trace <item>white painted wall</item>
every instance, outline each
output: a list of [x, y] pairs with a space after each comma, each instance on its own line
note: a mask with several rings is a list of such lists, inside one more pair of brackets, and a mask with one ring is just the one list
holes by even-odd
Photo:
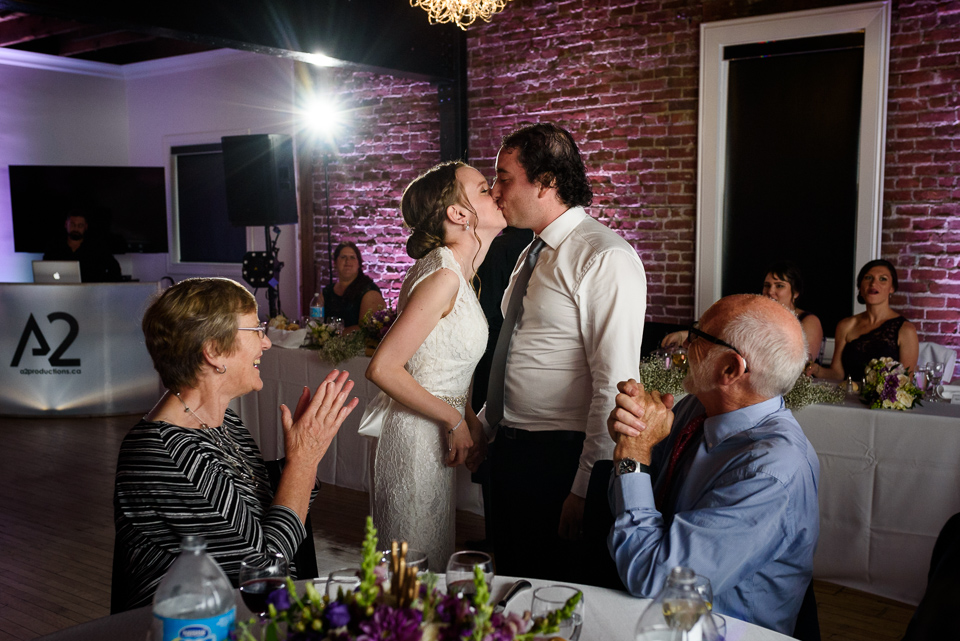
[[106, 165], [123, 166], [128, 164], [127, 108], [123, 75], [117, 66], [85, 62], [0, 48], [0, 282], [33, 282], [31, 261], [42, 258], [42, 254], [14, 253], [8, 165], [38, 164], [53, 165]]
[[[10, 50], [0, 50], [0, 282], [31, 282], [31, 261], [40, 255], [14, 253], [7, 167], [11, 164], [47, 164], [161, 166], [167, 167], [169, 221], [172, 208], [169, 149], [173, 146], [219, 142], [221, 136], [254, 133], [295, 134], [293, 110], [295, 89], [293, 61], [243, 52], [222, 50], [119, 67]], [[177, 280], [192, 276], [224, 275], [243, 282], [239, 267], [218, 265], [177, 265], [164, 254], [129, 254], [116, 256], [124, 273], [142, 281], [155, 281], [167, 276]], [[280, 258], [285, 264], [280, 280], [281, 304], [289, 316], [299, 315], [299, 246], [297, 225], [281, 226]], [[248, 229], [248, 248], [259, 250], [265, 248], [263, 228]], [[267, 305], [262, 291], [258, 297], [265, 318]]]
[[[216, 51], [124, 66], [130, 135], [129, 165], [166, 166], [169, 188], [171, 147], [219, 142], [222, 136], [267, 133], [294, 135], [294, 66], [291, 60], [229, 50]], [[185, 265], [172, 263], [168, 256], [150, 255], [132, 255], [131, 267], [135, 277], [145, 280], [158, 280], [166, 275], [179, 280], [187, 277], [222, 275], [243, 282], [239, 267], [219, 265]], [[291, 316], [299, 316], [299, 252], [298, 229], [296, 225], [283, 225], [279, 239], [280, 259], [285, 265], [280, 278], [281, 307]], [[248, 248], [261, 251], [265, 245], [263, 228], [248, 228]], [[263, 291], [258, 293], [262, 317], [266, 317], [267, 303]], [[172, 201], [168, 199], [168, 209], [172, 209]]]

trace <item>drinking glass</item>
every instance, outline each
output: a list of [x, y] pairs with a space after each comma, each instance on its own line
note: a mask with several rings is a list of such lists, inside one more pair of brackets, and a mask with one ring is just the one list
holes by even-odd
[[474, 567], [479, 566], [484, 576], [485, 581], [489, 591], [494, 576], [492, 559], [489, 554], [478, 551], [462, 551], [452, 554], [447, 564], [445, 577], [448, 594], [473, 595], [476, 591], [474, 583]]
[[328, 577], [326, 585], [326, 594], [332, 600], [338, 598], [341, 592], [348, 593], [355, 591], [360, 587], [361, 581], [361, 570], [357, 568], [346, 568], [331, 572]]
[[930, 395], [929, 401], [940, 402], [944, 400], [940, 393], [940, 388], [946, 364], [947, 363], [938, 361], [932, 363], [928, 376]]
[[928, 392], [928, 388], [929, 376], [932, 365], [932, 363], [927, 361], [918, 362], [916, 373], [916, 385], [924, 394], [926, 396]]
[[338, 317], [329, 317], [328, 324], [333, 326], [334, 330], [334, 333], [338, 336], [342, 335], [344, 330], [344, 323], [342, 319]]
[[287, 577], [289, 573], [289, 564], [281, 552], [257, 552], [244, 557], [241, 562], [239, 577], [240, 591], [245, 604], [253, 613], [262, 617], [266, 614], [269, 595], [274, 591], [285, 586]]
[[534, 592], [530, 614], [534, 617], [542, 617], [563, 607], [568, 600], [575, 595], [580, 594], [580, 599], [570, 617], [561, 621], [557, 632], [541, 638], [545, 639], [558, 636], [570, 641], [578, 641], [581, 631], [583, 621], [584, 603], [582, 592], [574, 587], [561, 585], [554, 585], [537, 588]]
[[[415, 549], [409, 548], [405, 557], [407, 567], [416, 569], [418, 574], [428, 571], [428, 558], [426, 553]], [[392, 554], [391, 550], [382, 550], [380, 553], [380, 564], [386, 567], [388, 580], [392, 575], [391, 568]]]

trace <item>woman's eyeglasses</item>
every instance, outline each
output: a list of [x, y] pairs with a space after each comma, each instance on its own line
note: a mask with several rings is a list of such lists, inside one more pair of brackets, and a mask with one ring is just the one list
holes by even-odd
[[260, 333], [260, 338], [262, 341], [265, 336], [268, 323], [267, 321], [261, 321], [258, 327], [239, 327], [237, 331], [256, 331]]
[[711, 335], [699, 329], [698, 324], [694, 324], [688, 328], [688, 343], [692, 345], [696, 338], [701, 338], [711, 343], [725, 347], [733, 351], [743, 359], [745, 368], [744, 371], [746, 373], [750, 371], [745, 358], [741, 352], [735, 347], [729, 343], [721, 339]]

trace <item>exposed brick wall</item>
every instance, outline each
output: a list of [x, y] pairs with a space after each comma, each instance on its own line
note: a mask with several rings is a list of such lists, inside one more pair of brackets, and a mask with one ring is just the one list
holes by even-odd
[[[468, 34], [470, 162], [490, 177], [500, 137], [520, 123], [551, 119], [569, 128], [584, 150], [595, 196], [592, 212], [636, 246], [647, 269], [649, 285], [648, 319], [680, 323], [693, 317], [699, 32], [705, 4], [686, 0], [560, 0], [514, 0], [489, 24], [472, 27]], [[919, 1], [895, 3], [893, 17], [882, 254], [900, 268], [901, 292], [893, 303], [918, 324], [921, 339], [960, 347], [960, 204], [960, 139], [958, 83], [960, 76], [960, 2]], [[395, 292], [407, 264], [396, 209], [401, 191], [411, 178], [439, 160], [439, 127], [434, 87], [381, 75], [340, 73], [336, 77], [347, 99], [363, 106], [353, 135], [331, 168], [331, 206], [335, 211], [335, 236], [349, 237], [370, 248], [364, 255], [371, 273]], [[731, 13], [735, 3], [709, 3], [710, 19], [741, 17]], [[322, 167], [315, 171], [317, 212], [323, 211]]]
[[624, 0], [539, 2], [531, 0], [514, 0], [492, 23], [469, 33], [469, 107], [471, 162], [490, 176], [502, 135], [522, 123], [546, 120], [560, 123], [571, 131], [583, 152], [594, 191], [592, 214], [633, 243], [646, 267], [648, 283], [648, 318], [664, 322], [682, 322], [691, 319], [694, 302], [694, 233], [696, 188], [699, 3]]
[[960, 16], [960, 2], [920, 1], [900, 1], [893, 8], [882, 242], [882, 255], [898, 267], [901, 287], [894, 303], [917, 325], [920, 339], [960, 347], [960, 184]]
[[[333, 247], [341, 240], [353, 240], [363, 255], [365, 272], [377, 282], [387, 299], [395, 301], [405, 272], [412, 262], [405, 253], [406, 232], [402, 227], [399, 204], [403, 188], [421, 172], [439, 162], [439, 117], [436, 88], [429, 83], [371, 73], [356, 73], [327, 69], [314, 72], [317, 86], [336, 94], [338, 101], [348, 115], [334, 150], [327, 154], [316, 150], [313, 176], [314, 202], [313, 216], [315, 248], [312, 258], [322, 284], [330, 282], [327, 255], [327, 226], [323, 158], [327, 157], [332, 237]], [[304, 264], [308, 266], [311, 258], [304, 256]]]

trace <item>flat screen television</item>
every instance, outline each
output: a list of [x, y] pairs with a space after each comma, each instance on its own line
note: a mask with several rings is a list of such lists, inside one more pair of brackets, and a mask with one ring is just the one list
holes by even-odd
[[50, 245], [63, 238], [65, 218], [69, 211], [80, 210], [88, 217], [88, 237], [104, 244], [111, 253], [164, 253], [168, 252], [166, 194], [164, 167], [53, 166], [10, 165], [9, 170], [15, 252], [43, 253]]

